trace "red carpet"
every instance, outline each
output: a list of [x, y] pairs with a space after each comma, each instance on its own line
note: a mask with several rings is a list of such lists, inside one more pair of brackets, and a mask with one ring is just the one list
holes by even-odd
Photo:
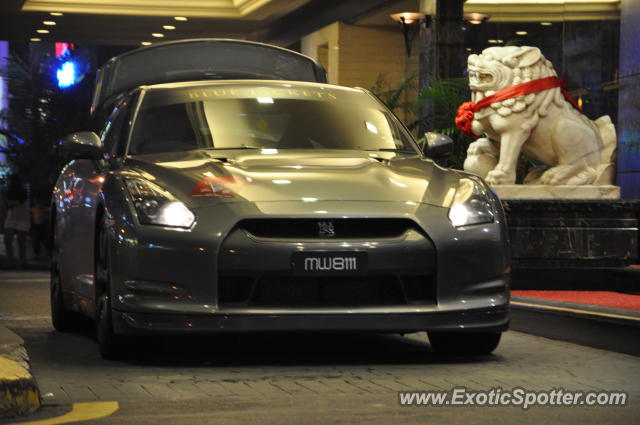
[[604, 291], [572, 291], [534, 290], [515, 290], [510, 293], [515, 296], [519, 296], [549, 300], [595, 305], [618, 308], [636, 310], [640, 310], [640, 295], [633, 295]]

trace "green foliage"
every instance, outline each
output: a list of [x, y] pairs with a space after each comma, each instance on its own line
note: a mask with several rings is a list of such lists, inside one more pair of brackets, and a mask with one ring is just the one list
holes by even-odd
[[471, 139], [461, 132], [455, 125], [455, 119], [457, 112], [459, 106], [469, 99], [468, 90], [468, 83], [466, 78], [457, 78], [443, 79], [437, 76], [432, 84], [423, 88], [418, 100], [420, 103], [425, 102], [432, 102], [433, 107], [430, 108], [432, 112], [422, 117], [420, 121], [423, 124], [429, 123], [429, 130], [446, 135], [452, 138], [454, 142], [454, 147], [453, 154], [449, 157], [438, 160], [439, 164], [446, 167], [453, 168], [462, 169], [467, 150], [470, 143]]
[[405, 117], [405, 121], [409, 120], [413, 120], [418, 113], [419, 109], [419, 102], [414, 98], [409, 98], [409, 93], [417, 91], [417, 74], [409, 74], [400, 79], [395, 85], [390, 84], [385, 74], [379, 74], [375, 84], [368, 89], [375, 95], [393, 112], [397, 115], [401, 115]]
[[62, 164], [58, 149], [58, 141], [66, 134], [84, 127], [87, 119], [88, 103], [91, 89], [87, 80], [64, 90], [58, 88], [55, 79], [55, 73], [60, 61], [46, 54], [25, 58], [15, 53], [7, 58], [8, 70], [5, 76], [10, 94], [10, 107], [0, 112], [3, 125], [0, 132], [6, 139], [0, 150], [5, 155], [12, 170], [20, 174], [25, 182], [31, 185], [33, 191], [43, 195], [48, 194], [55, 181]]
[[[444, 79], [437, 77], [431, 86], [424, 87], [417, 98], [407, 99], [408, 92], [416, 87], [417, 75], [409, 75], [399, 80], [394, 87], [386, 80], [385, 76], [380, 74], [374, 86], [369, 89], [395, 113], [408, 118], [404, 122], [411, 131], [421, 128], [447, 135], [454, 140], [454, 152], [450, 157], [438, 160], [439, 164], [446, 167], [462, 169], [467, 149], [471, 140], [457, 129], [455, 125], [455, 117], [459, 106], [469, 98], [466, 78], [460, 78]], [[422, 105], [426, 102], [430, 102], [433, 107], [427, 108], [430, 112], [416, 119], [420, 112]], [[424, 143], [424, 138], [420, 137], [417, 142]]]

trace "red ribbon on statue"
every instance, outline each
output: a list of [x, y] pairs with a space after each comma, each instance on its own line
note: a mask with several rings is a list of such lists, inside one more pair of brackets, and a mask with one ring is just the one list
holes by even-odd
[[581, 109], [577, 103], [567, 91], [565, 81], [557, 77], [546, 77], [506, 88], [482, 99], [478, 103], [470, 102], [464, 102], [458, 109], [455, 121], [456, 126], [464, 133], [471, 138], [478, 138], [472, 131], [472, 123], [475, 113], [489, 106], [493, 103], [499, 102], [508, 99], [526, 95], [558, 87], [560, 88], [564, 97], [581, 113]]

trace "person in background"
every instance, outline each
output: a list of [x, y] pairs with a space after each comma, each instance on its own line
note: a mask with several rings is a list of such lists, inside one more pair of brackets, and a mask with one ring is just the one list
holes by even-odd
[[36, 257], [41, 256], [41, 247], [44, 247], [46, 251], [50, 251], [50, 247], [48, 241], [48, 212], [47, 203], [42, 201], [42, 196], [34, 196], [31, 211], [32, 222], [31, 233], [31, 239], [33, 251]]
[[17, 237], [20, 265], [23, 269], [26, 265], [26, 240], [30, 227], [30, 212], [27, 192], [22, 183], [18, 175], [14, 174], [9, 176], [6, 197], [6, 217], [4, 225], [4, 240], [6, 252], [10, 262], [15, 262], [13, 242], [14, 237]]

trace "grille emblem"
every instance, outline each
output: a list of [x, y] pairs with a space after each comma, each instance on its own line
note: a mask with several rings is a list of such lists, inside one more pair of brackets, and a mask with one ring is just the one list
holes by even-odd
[[333, 224], [333, 222], [327, 221], [319, 221], [318, 224], [318, 233], [320, 237], [333, 237], [335, 236], [335, 232]]

